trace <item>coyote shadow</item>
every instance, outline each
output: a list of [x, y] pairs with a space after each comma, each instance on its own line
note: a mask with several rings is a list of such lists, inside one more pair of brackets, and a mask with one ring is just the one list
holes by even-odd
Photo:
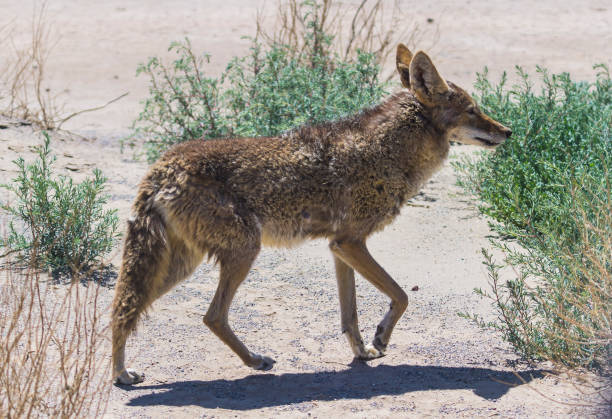
[[[521, 380], [515, 376], [513, 372], [479, 368], [403, 365], [392, 366], [386, 365], [370, 367], [360, 362], [353, 362], [348, 370], [338, 371], [316, 372], [311, 373], [257, 374], [234, 380], [185, 381], [156, 385], [128, 387], [127, 391], [137, 391], [150, 390], [150, 393], [136, 396], [128, 402], [128, 406], [146, 406], [155, 405], [178, 406], [196, 405], [206, 408], [220, 408], [238, 410], [244, 410], [314, 401], [325, 401], [343, 399], [364, 399], [381, 395], [398, 395], [414, 391], [433, 390], [450, 390], [471, 389], [480, 397], [491, 400], [498, 399], [508, 391], [510, 386], [523, 384]], [[544, 375], [545, 370], [531, 370], [520, 374], [526, 383]]]

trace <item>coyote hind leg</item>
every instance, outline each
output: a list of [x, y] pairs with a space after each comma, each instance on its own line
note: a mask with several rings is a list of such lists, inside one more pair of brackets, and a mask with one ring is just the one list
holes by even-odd
[[156, 214], [150, 214], [144, 224], [138, 220], [129, 223], [121, 272], [116, 287], [112, 313], [112, 337], [113, 379], [118, 384], [135, 384], [144, 380], [144, 375], [125, 368], [125, 347], [127, 338], [136, 327], [138, 319], [151, 303], [193, 272], [202, 259], [202, 254], [190, 248], [167, 231], [163, 224]]
[[246, 365], [259, 370], [270, 370], [275, 362], [271, 358], [251, 353], [247, 348], [232, 331], [228, 322], [228, 313], [233, 298], [238, 288], [247, 276], [249, 270], [259, 251], [259, 246], [227, 252], [219, 257], [220, 269], [220, 278], [218, 287], [208, 310], [204, 318], [204, 323], [227, 345], [239, 356]]
[[330, 247], [334, 255], [359, 272], [365, 278], [391, 299], [391, 304], [390, 309], [378, 326], [375, 335], [372, 345], [374, 349], [380, 352], [380, 357], [384, 354], [394, 327], [406, 309], [408, 304], [408, 298], [406, 293], [402, 289], [385, 271], [374, 259], [370, 254], [363, 241], [343, 241], [335, 240], [330, 243]]

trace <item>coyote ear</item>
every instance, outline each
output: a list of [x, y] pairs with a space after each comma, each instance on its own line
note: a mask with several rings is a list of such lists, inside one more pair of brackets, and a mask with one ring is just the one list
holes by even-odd
[[409, 71], [410, 65], [413, 55], [411, 52], [404, 44], [400, 43], [397, 47], [396, 60], [396, 66], [399, 73], [402, 84], [405, 88], [410, 88], [410, 82]]
[[433, 104], [443, 95], [449, 90], [447, 83], [442, 79], [429, 57], [424, 52], [420, 51], [415, 54], [410, 65], [410, 85], [418, 100], [426, 104]]

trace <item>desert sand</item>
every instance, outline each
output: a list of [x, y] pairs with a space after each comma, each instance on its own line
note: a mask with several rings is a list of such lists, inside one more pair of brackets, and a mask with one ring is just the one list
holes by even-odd
[[[485, 218], [479, 215], [471, 198], [462, 195], [451, 166], [446, 163], [392, 225], [368, 241], [372, 253], [390, 274], [409, 292], [410, 305], [394, 332], [387, 356], [367, 363], [355, 362], [341, 332], [333, 264], [325, 241], [310, 242], [296, 249], [264, 249], [233, 303], [230, 320], [236, 332], [253, 351], [272, 356], [277, 362], [273, 370], [263, 373], [250, 370], [203, 325], [202, 318], [214, 293], [218, 271], [204, 263], [194, 275], [158, 301], [128, 343], [128, 365], [146, 374], [146, 382], [132, 387], [112, 387], [107, 417], [226, 417], [230, 416], [399, 417], [447, 416], [452, 417], [553, 417], [585, 415], [574, 403], [581, 397], [570, 384], [545, 374], [546, 365], [528, 366], [521, 363], [497, 334], [482, 330], [456, 315], [460, 311], [477, 312], [490, 319], [495, 315], [489, 304], [472, 294], [473, 287], [487, 287], [487, 277], [479, 250], [488, 246], [489, 227]], [[109, 179], [110, 207], [118, 209], [123, 229], [140, 178], [146, 173], [147, 164], [121, 152], [119, 140], [127, 135], [147, 93], [147, 79], [135, 76], [136, 65], [154, 54], [166, 57], [169, 43], [189, 36], [196, 50], [212, 54], [211, 75], [221, 71], [231, 56], [246, 53], [250, 42], [240, 36], [254, 34], [256, 10], [264, 1], [212, 0], [200, 1], [84, 1], [49, 0], [48, 13], [58, 40], [48, 59], [48, 84], [68, 113], [97, 106], [128, 91], [130, 95], [99, 111], [80, 115], [63, 127], [84, 138], [57, 135], [52, 143], [58, 171], [81, 179], [97, 166]], [[569, 71], [575, 79], [594, 79], [593, 63], [612, 65], [612, 4], [605, 0], [528, 2], [530, 1], [401, 2], [411, 26], [416, 23], [422, 32], [416, 49], [426, 48], [444, 77], [470, 90], [476, 73], [486, 65], [495, 79], [518, 63], [532, 73], [538, 63], [554, 72]], [[42, 141], [30, 126], [9, 125], [0, 131], [0, 183], [15, 177], [14, 158], [33, 159], [32, 147]], [[389, 302], [365, 280], [358, 277], [358, 307], [364, 338], [370, 339]], [[27, 41], [33, 2], [0, 0], [0, 23], [13, 22], [16, 44]], [[105, 311], [113, 296], [112, 285], [103, 289], [100, 305]], [[452, 148], [450, 159], [475, 150], [470, 146]], [[112, 257], [116, 268], [120, 262], [120, 244]], [[274, 1], [266, 2], [266, 14], [274, 15]], [[521, 384], [514, 374], [515, 368], [528, 384]], [[0, 63], [10, 52], [0, 51]]]

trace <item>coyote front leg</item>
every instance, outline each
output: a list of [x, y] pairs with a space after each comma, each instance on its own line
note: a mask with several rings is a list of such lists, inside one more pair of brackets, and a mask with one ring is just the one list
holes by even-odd
[[358, 317], [357, 313], [355, 289], [354, 269], [341, 260], [338, 256], [334, 255], [334, 259], [337, 279], [341, 313], [341, 322], [342, 332], [345, 333], [351, 347], [356, 357], [362, 359], [371, 359], [379, 357], [383, 355], [380, 351], [372, 347], [366, 348], [360, 333], [358, 325]]
[[[390, 309], [378, 326], [372, 344], [373, 348], [367, 348], [367, 358], [373, 358], [384, 355], [387, 346], [394, 327], [397, 322], [408, 306], [408, 296], [401, 288], [372, 257], [363, 241], [343, 241], [335, 240], [330, 243], [330, 247], [335, 257], [356, 270], [365, 278], [391, 299]], [[345, 310], [347, 319], [352, 318], [351, 330], [357, 330], [356, 334], [349, 335], [349, 341], [361, 340], [357, 326], [357, 320], [356, 309], [349, 306], [355, 307], [354, 286], [354, 280], [345, 279], [353, 274], [347, 274], [344, 268], [339, 269], [336, 261], [336, 271], [344, 276], [343, 281], [338, 277], [340, 288], [349, 286], [353, 288], [352, 298], [345, 298], [343, 303], [343, 293], [350, 296], [350, 291], [345, 290], [340, 292], [343, 323], [344, 330]], [[349, 314], [355, 309], [354, 315]]]

